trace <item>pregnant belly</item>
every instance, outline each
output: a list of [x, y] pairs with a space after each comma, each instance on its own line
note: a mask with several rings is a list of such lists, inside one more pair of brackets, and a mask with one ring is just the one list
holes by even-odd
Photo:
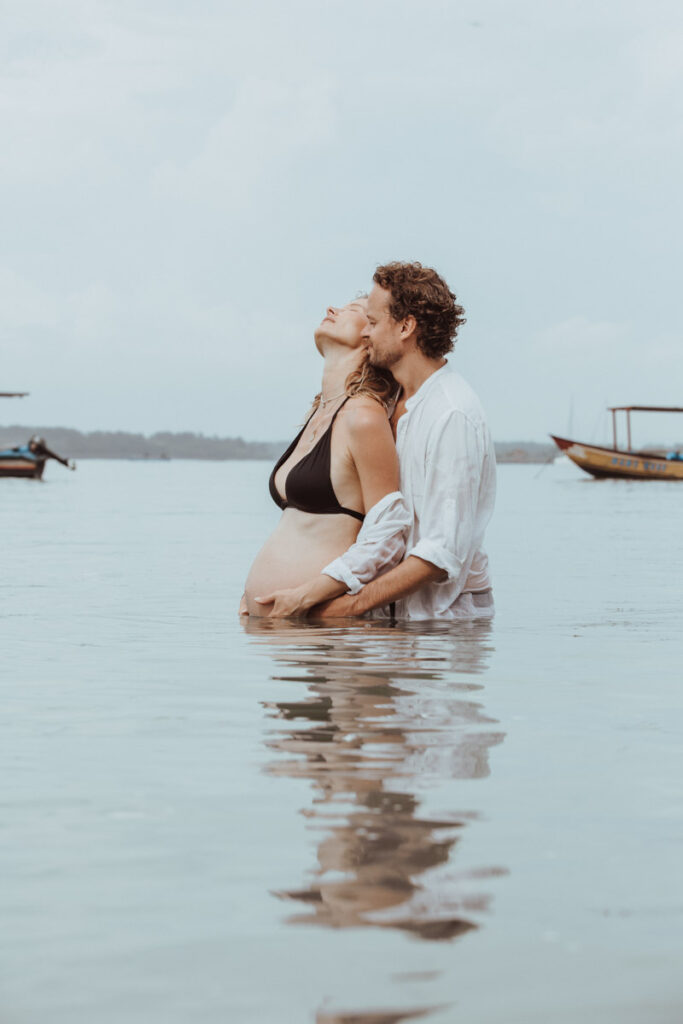
[[286, 509], [279, 524], [257, 555], [250, 570], [245, 587], [245, 593], [249, 614], [256, 616], [266, 614], [267, 610], [255, 602], [254, 597], [266, 596], [274, 590], [292, 588], [315, 578], [327, 564], [344, 552], [355, 541], [360, 525], [356, 520], [344, 515], [314, 515], [293, 509]]

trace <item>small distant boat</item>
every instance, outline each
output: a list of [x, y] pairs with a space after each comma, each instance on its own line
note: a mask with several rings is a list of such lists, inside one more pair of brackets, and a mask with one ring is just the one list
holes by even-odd
[[[41, 479], [43, 474], [46, 461], [53, 459], [73, 471], [76, 467], [74, 463], [58, 455], [49, 449], [42, 438], [34, 436], [24, 445], [4, 449], [0, 449], [0, 477], [19, 477], [37, 479]], [[0, 392], [0, 398], [26, 397], [28, 393], [6, 392]]]
[[51, 451], [47, 446], [42, 438], [33, 437], [26, 445], [0, 450], [0, 477], [21, 477], [37, 479], [41, 479], [47, 459], [53, 459], [71, 470], [75, 469], [75, 464]]
[[[683, 480], [683, 451], [637, 450], [632, 449], [630, 412], [650, 412], [683, 413], [683, 407], [626, 406], [622, 407], [608, 407], [612, 414], [613, 434], [613, 446], [609, 448], [551, 435], [557, 447], [582, 469], [596, 478], [617, 478]], [[617, 412], [626, 412], [627, 448], [619, 448], [617, 436]]]

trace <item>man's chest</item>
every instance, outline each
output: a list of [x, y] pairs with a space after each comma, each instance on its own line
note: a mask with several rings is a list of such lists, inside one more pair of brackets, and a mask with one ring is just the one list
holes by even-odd
[[395, 440], [397, 439], [398, 431], [398, 424], [406, 412], [406, 406], [404, 398], [400, 398], [397, 402], [390, 418], [391, 429]]
[[413, 412], [402, 417], [397, 424], [396, 441], [400, 467], [401, 490], [407, 501], [415, 507], [419, 505], [425, 493], [428, 467], [428, 432]]

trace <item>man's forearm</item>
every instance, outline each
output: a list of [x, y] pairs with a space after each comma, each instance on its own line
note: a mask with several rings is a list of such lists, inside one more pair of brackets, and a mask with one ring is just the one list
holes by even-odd
[[374, 608], [390, 604], [407, 596], [428, 583], [446, 579], [446, 572], [431, 563], [414, 556], [410, 556], [398, 566], [367, 584], [353, 599], [354, 614], [360, 615]]

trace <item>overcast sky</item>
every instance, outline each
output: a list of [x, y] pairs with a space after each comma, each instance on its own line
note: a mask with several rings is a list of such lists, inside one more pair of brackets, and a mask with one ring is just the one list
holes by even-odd
[[497, 439], [538, 439], [571, 426], [587, 440], [601, 435], [605, 403], [683, 404], [681, 261], [683, 174], [683, 8], [678, 0], [562, 0], [331, 0], [235, 3], [230, 0], [17, 0], [1, 3], [0, 185], [3, 215], [0, 236], [1, 390], [30, 390], [29, 399], [2, 402], [0, 421], [130, 430], [192, 430], [251, 439], [281, 439], [293, 434], [319, 384], [320, 364], [311, 336], [327, 303], [342, 303], [369, 285], [377, 262], [417, 258], [443, 273], [469, 316], [451, 359], [480, 394]]

